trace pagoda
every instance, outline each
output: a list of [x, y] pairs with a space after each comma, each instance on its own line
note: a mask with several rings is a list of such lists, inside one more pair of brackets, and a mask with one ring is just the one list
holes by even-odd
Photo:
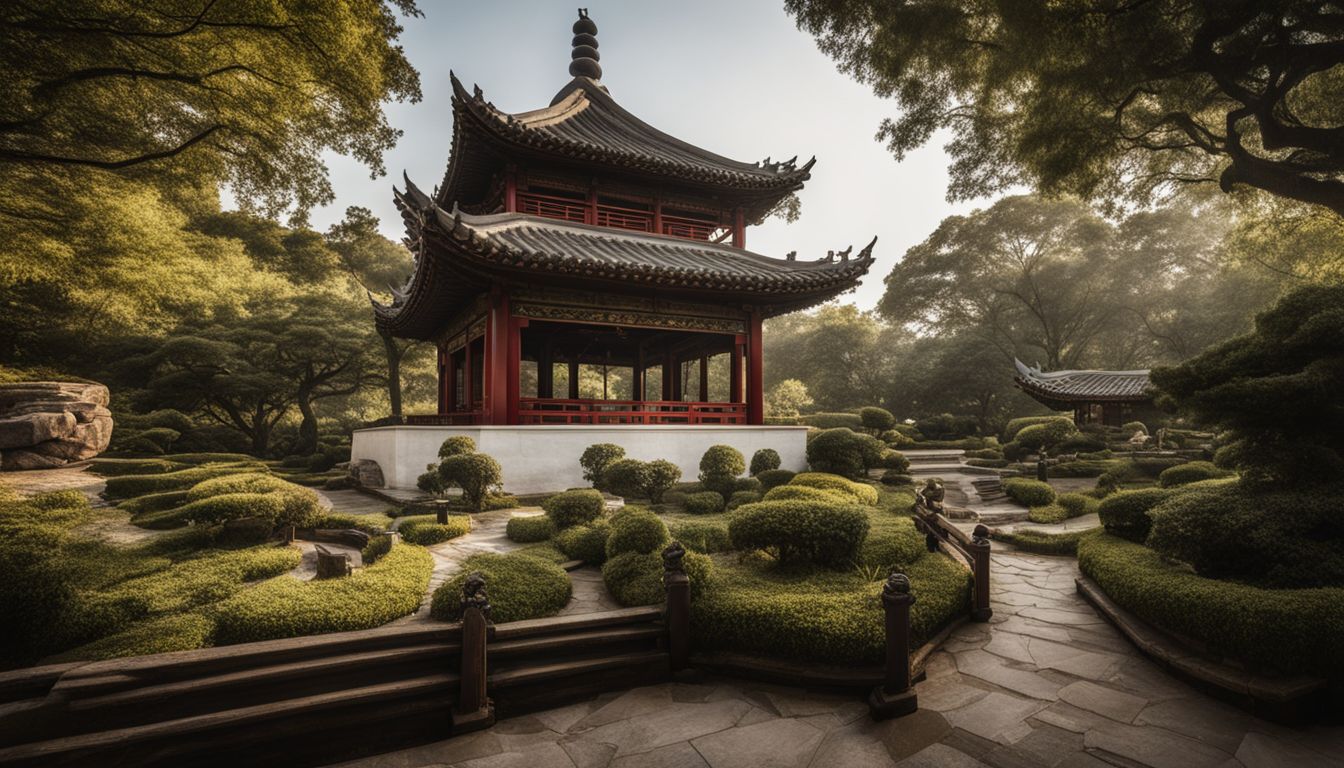
[[[428, 195], [409, 180], [394, 195], [415, 260], [415, 272], [388, 304], [374, 303], [375, 322], [382, 335], [432, 341], [438, 346], [438, 413], [405, 417], [410, 426], [671, 425], [750, 427], [763, 424], [762, 320], [821, 303], [854, 287], [871, 266], [873, 241], [861, 250], [832, 251], [816, 261], [765, 256], [746, 249], [747, 227], [766, 218], [808, 181], [815, 161], [745, 162], [729, 159], [663, 133], [619, 106], [603, 84], [595, 22], [581, 9], [573, 30], [570, 81], [541, 109], [511, 114], [494, 107], [477, 87], [468, 91], [452, 73], [453, 134], [448, 169], [435, 191]], [[585, 392], [579, 386], [582, 367], [620, 373], [621, 391]]]
[[1134, 420], [1154, 420], [1161, 415], [1153, 406], [1154, 394], [1149, 378], [1149, 370], [1110, 371], [1106, 370], [1059, 370], [1045, 373], [1039, 366], [1030, 367], [1015, 358], [1016, 375], [1014, 381], [1017, 387], [1039, 402], [1056, 411], [1073, 411], [1075, 424], [1079, 426], [1090, 424], [1117, 427]]

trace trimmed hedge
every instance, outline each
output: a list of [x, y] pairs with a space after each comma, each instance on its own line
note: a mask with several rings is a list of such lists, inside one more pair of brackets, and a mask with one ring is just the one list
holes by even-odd
[[853, 503], [853, 498], [845, 494], [814, 487], [790, 484], [772, 489], [762, 497], [762, 501], [799, 500], [805, 500], [826, 502]]
[[157, 474], [135, 475], [126, 475], [108, 478], [106, 485], [106, 493], [109, 498], [127, 498], [146, 494], [187, 489], [205, 480], [232, 474], [250, 474], [268, 471], [262, 463], [246, 463], [215, 465], [208, 465]]
[[1048, 483], [1028, 478], [1010, 478], [1003, 482], [1004, 492], [1016, 502], [1027, 507], [1048, 505], [1055, 501], [1056, 495], [1054, 490]]
[[857, 560], [859, 551], [869, 531], [868, 517], [862, 506], [854, 503], [794, 499], [759, 502], [742, 506], [729, 517], [729, 533], [735, 549], [747, 550], [760, 549], [772, 551], [782, 563], [808, 562], [835, 568], [846, 567]]
[[751, 490], [741, 490], [733, 493], [725, 508], [730, 511], [744, 504], [756, 502], [762, 500], [762, 492]]
[[304, 582], [291, 577], [280, 577], [243, 591], [217, 604], [211, 611], [217, 620], [216, 643], [220, 645], [373, 628], [416, 610], [428, 585], [433, 562], [428, 550], [404, 544], [394, 544], [388, 553], [374, 564], [343, 578]]
[[1025, 428], [1030, 426], [1044, 424], [1063, 418], [1069, 418], [1056, 415], [1048, 415], [1046, 416], [1040, 416], [1022, 417], [1011, 419], [1005, 427], [1002, 438], [1003, 442], [1013, 441], [1019, 432]]
[[1031, 522], [1041, 524], [1052, 524], [1061, 523], [1068, 518], [1068, 510], [1058, 503], [1053, 503], [1042, 506], [1031, 507], [1028, 512], [1027, 519]]
[[588, 446], [581, 456], [579, 462], [583, 470], [583, 477], [596, 488], [601, 482], [602, 476], [607, 466], [625, 456], [625, 450], [619, 445], [607, 443], [601, 443]]
[[1079, 492], [1068, 492], [1057, 495], [1055, 503], [1062, 507], [1066, 510], [1068, 518], [1074, 518], [1099, 511], [1100, 501], [1096, 498]]
[[[687, 513], [699, 515], [713, 514], [723, 512], [725, 508], [724, 498], [721, 494], [713, 491], [704, 491], [685, 495], [682, 505]], [[736, 497], [739, 492], [734, 492], [732, 497]]]
[[892, 450], [887, 450], [882, 455], [878, 467], [903, 473], [909, 470], [910, 463], [907, 457], [898, 451]]
[[549, 540], [555, 536], [556, 530], [554, 523], [550, 518], [543, 515], [541, 516], [512, 516], [506, 524], [506, 535], [510, 540], [520, 543], [532, 543]]
[[93, 661], [196, 649], [211, 645], [215, 632], [215, 622], [200, 612], [192, 612], [165, 616], [137, 623], [127, 629], [61, 653], [43, 659], [43, 663], [52, 664], [76, 661]]
[[897, 421], [890, 411], [879, 407], [871, 406], [859, 409], [860, 421], [863, 427], [878, 435], [895, 427]]
[[1344, 657], [1338, 651], [1338, 639], [1344, 635], [1344, 588], [1270, 589], [1206, 578], [1164, 561], [1160, 554], [1142, 546], [1108, 534], [1083, 538], [1078, 547], [1078, 565], [1112, 600], [1149, 622], [1168, 631], [1195, 639], [1251, 668], [1266, 667], [1288, 673], [1310, 673], [1338, 680], [1344, 673]]
[[388, 514], [374, 513], [367, 514], [337, 513], [328, 512], [315, 521], [314, 528], [333, 529], [353, 529], [362, 531], [372, 536], [379, 535], [391, 528], [393, 520]]
[[472, 528], [472, 522], [469, 515], [448, 515], [446, 524], [437, 523], [437, 515], [430, 514], [403, 517], [396, 530], [406, 542], [423, 546], [433, 545], [467, 534]]
[[[664, 570], [661, 555], [657, 551], [645, 554], [628, 552], [609, 559], [602, 567], [604, 583], [614, 599], [620, 604], [627, 607], [655, 604], [665, 601], [665, 589], [662, 582]], [[707, 556], [692, 551], [685, 554], [683, 564], [689, 578], [692, 602], [702, 595], [705, 587], [712, 577], [714, 568], [713, 563]]]
[[1028, 451], [1035, 452], [1042, 448], [1053, 448], [1077, 433], [1077, 428], [1072, 419], [1065, 417], [1059, 417], [1046, 422], [1030, 425], [1017, 432], [1013, 441]]
[[1108, 496], [1100, 502], [1098, 509], [1101, 522], [1108, 533], [1136, 542], [1143, 542], [1147, 537], [1152, 524], [1149, 512], [1160, 503], [1173, 495], [1176, 491], [1159, 488], [1144, 488], [1117, 492]]
[[845, 428], [837, 428], [823, 431], [807, 442], [806, 452], [808, 464], [816, 472], [830, 473], [856, 479], [866, 476], [867, 470], [880, 464], [884, 453], [889, 450], [884, 443], [871, 435], [861, 434]]
[[777, 469], [760, 472], [755, 478], [761, 482], [762, 494], [776, 487], [784, 485], [790, 482], [797, 473], [789, 470]]
[[647, 463], [636, 459], [623, 458], [609, 463], [603, 470], [597, 487], [606, 492], [625, 498], [648, 497], [647, 489], [650, 483], [651, 473]]
[[646, 554], [661, 550], [670, 540], [668, 529], [662, 519], [650, 512], [643, 510], [628, 510], [612, 517], [610, 525], [611, 531], [606, 544], [606, 554], [608, 559], [630, 552]]
[[739, 490], [737, 480], [747, 469], [744, 457], [737, 449], [726, 445], [715, 445], [707, 449], [699, 462], [699, 482], [706, 490], [718, 492], [726, 500], [735, 490]]
[[685, 548], [691, 551], [708, 554], [731, 551], [732, 545], [726, 522], [714, 521], [686, 521], [672, 524], [670, 528], [672, 538], [682, 543]]
[[779, 454], [776, 450], [768, 448], [756, 450], [752, 457], [749, 468], [749, 474], [754, 477], [759, 475], [763, 472], [774, 470], [778, 470], [781, 464], [781, 458]]
[[130, 475], [161, 474], [188, 468], [190, 463], [170, 461], [163, 458], [151, 459], [96, 459], [89, 464], [89, 471], [107, 477]]
[[1052, 555], [1075, 555], [1080, 541], [1085, 536], [1097, 533], [1096, 529], [1071, 531], [1055, 534], [1024, 528], [1019, 528], [1010, 532], [992, 533], [993, 539], [1011, 544], [1021, 550], [1037, 554]]
[[822, 412], [800, 416], [798, 422], [805, 425], [822, 429], [847, 428], [854, 430], [863, 428], [862, 418], [856, 413], [837, 412], [833, 413]]
[[876, 505], [878, 501], [878, 492], [873, 486], [852, 481], [836, 475], [816, 472], [805, 472], [795, 476], [789, 485], [816, 488], [830, 492], [844, 495], [857, 502], [869, 506]]
[[598, 519], [588, 524], [570, 527], [555, 535], [553, 544], [571, 560], [580, 560], [590, 565], [599, 565], [606, 560], [606, 545], [610, 532], [610, 524], [604, 519]]
[[449, 621], [460, 621], [462, 592], [466, 580], [472, 572], [480, 572], [485, 579], [486, 591], [491, 607], [491, 620], [497, 624], [554, 615], [568, 603], [572, 593], [572, 585], [569, 575], [557, 565], [543, 558], [517, 552], [508, 554], [482, 553], [471, 556], [464, 561], [460, 572], [435, 590], [431, 602], [431, 618]]
[[1158, 476], [1159, 484], [1163, 487], [1174, 487], [1207, 480], [1231, 477], [1234, 473], [1216, 466], [1212, 463], [1207, 461], [1194, 461], [1164, 469]]
[[914, 484], [914, 479], [910, 475], [893, 470], [887, 470], [880, 478], [881, 483], [888, 486], [910, 486]]
[[604, 508], [604, 502], [601, 492], [591, 489], [574, 489], [550, 496], [540, 504], [559, 531], [572, 526], [589, 523], [602, 515]]

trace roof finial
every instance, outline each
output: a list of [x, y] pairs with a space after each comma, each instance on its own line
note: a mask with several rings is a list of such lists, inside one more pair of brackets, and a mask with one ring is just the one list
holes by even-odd
[[571, 61], [569, 68], [570, 75], [576, 77], [586, 77], [596, 80], [600, 80], [602, 72], [599, 62], [598, 43], [596, 36], [598, 29], [596, 24], [590, 19], [586, 8], [578, 9], [579, 18], [572, 27], [573, 34]]

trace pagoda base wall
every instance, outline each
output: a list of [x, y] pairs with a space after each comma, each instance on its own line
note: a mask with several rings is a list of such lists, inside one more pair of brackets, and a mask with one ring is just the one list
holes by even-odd
[[486, 426], [407, 426], [402, 425], [355, 430], [352, 443], [352, 460], [368, 459], [379, 463], [388, 489], [415, 490], [417, 477], [426, 471], [426, 465], [437, 462], [437, 452], [444, 439], [460, 434], [474, 439], [477, 449], [495, 458], [502, 465], [505, 491], [516, 494], [548, 493], [586, 485], [578, 459], [589, 445], [611, 442], [624, 448], [627, 457], [642, 460], [667, 459], [681, 467], [683, 482], [697, 479], [700, 457], [711, 445], [724, 444], [740, 450], [748, 462], [756, 450], [770, 447], [780, 454], [783, 469], [800, 471], [806, 468], [806, 427], [778, 426], [672, 425], [620, 426], [580, 425]]

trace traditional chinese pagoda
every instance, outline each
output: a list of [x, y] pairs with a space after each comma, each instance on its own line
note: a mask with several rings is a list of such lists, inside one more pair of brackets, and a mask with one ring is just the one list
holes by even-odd
[[1019, 389], [1053, 410], [1073, 412], [1076, 425], [1097, 424], [1118, 427], [1129, 421], [1149, 417], [1154, 414], [1153, 399], [1148, 370], [1116, 371], [1090, 370], [1064, 370], [1044, 372], [1038, 366], [1030, 367], [1015, 359], [1017, 374], [1014, 380]]
[[[725, 424], [741, 429], [763, 424], [762, 320], [815, 305], [854, 287], [872, 263], [871, 242], [856, 254], [851, 247], [814, 260], [769, 257], [747, 250], [747, 226], [765, 218], [808, 180], [814, 163], [734, 161], [663, 133], [622, 108], [602, 84], [596, 25], [583, 9], [573, 28], [570, 80], [544, 108], [510, 115], [452, 76], [453, 136], [447, 172], [431, 195], [406, 179], [404, 191], [393, 191], [416, 262], [414, 274], [388, 305], [374, 303], [377, 327], [390, 336], [434, 341], [439, 351], [438, 413], [406, 417], [410, 426], [631, 425], [709, 426], [720, 435], [696, 440], [696, 450], [724, 440]], [[623, 372], [623, 398], [584, 396], [579, 386], [581, 365]]]

